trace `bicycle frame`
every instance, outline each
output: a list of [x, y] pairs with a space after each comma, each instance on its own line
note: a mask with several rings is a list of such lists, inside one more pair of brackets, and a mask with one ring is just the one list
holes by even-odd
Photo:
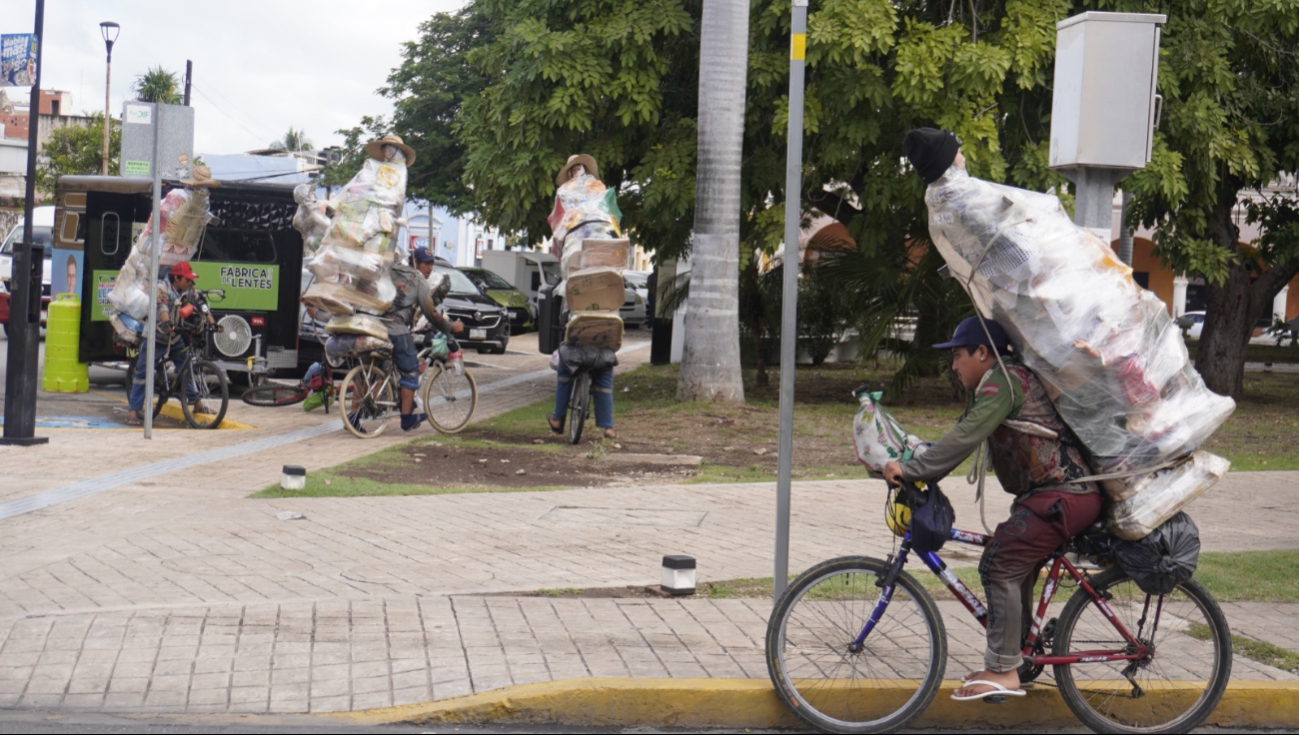
[[[1048, 557], [1051, 567], [1021, 655], [1035, 665], [1062, 665], [1116, 661], [1133, 661], [1149, 658], [1152, 649], [1130, 633], [1080, 571], [1065, 556], [1066, 547], [1062, 547]], [[1048, 608], [1059, 586], [1062, 571], [1068, 574], [1090, 597], [1092, 602], [1128, 644], [1124, 650], [1086, 651], [1067, 656], [1032, 653], [1046, 619]], [[885, 613], [896, 587], [897, 577], [902, 571], [911, 552], [911, 536], [909, 530], [890, 564], [886, 577], [880, 580], [881, 593], [875, 608], [857, 637], [850, 646], [850, 650], [861, 650], [868, 636]], [[988, 611], [980, 600], [947, 566], [936, 552], [916, 552], [917, 556], [934, 575], [941, 579], [950, 591], [986, 630]], [[979, 547], [987, 546], [990, 540], [988, 535], [952, 528], [949, 537], [951, 541]], [[1151, 635], [1157, 630], [1162, 606], [1162, 595], [1157, 603]], [[1147, 595], [1146, 607], [1148, 612], [1150, 601]]]

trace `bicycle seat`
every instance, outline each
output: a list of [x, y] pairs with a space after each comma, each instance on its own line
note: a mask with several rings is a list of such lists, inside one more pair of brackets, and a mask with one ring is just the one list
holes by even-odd
[[1065, 552], [1073, 552], [1099, 563], [1111, 558], [1113, 553], [1112, 549], [1113, 539], [1102, 520], [1098, 520], [1065, 543]]

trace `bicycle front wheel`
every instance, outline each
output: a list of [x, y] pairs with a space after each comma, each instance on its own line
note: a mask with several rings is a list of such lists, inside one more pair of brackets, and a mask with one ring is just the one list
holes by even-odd
[[861, 646], [854, 643], [878, 605], [881, 589], [876, 583], [888, 572], [885, 562], [866, 557], [844, 557], [820, 563], [799, 576], [780, 598], [769, 622], [766, 637], [766, 654], [769, 672], [777, 693], [795, 715], [820, 730], [837, 733], [884, 733], [903, 727], [929, 705], [939, 688], [945, 670], [947, 647], [944, 625], [934, 601], [908, 573], [900, 574], [889, 605]]
[[370, 363], [363, 363], [349, 371], [342, 384], [340, 404], [342, 408], [343, 422], [348, 431], [359, 438], [372, 438], [381, 434], [392, 416], [399, 409], [393, 384], [385, 371]]
[[246, 390], [242, 393], [242, 400], [247, 404], [260, 407], [275, 407], [293, 405], [304, 401], [309, 394], [309, 390], [303, 385], [293, 386], [279, 383], [269, 382]]
[[571, 445], [579, 444], [587, 415], [591, 398], [591, 376], [587, 370], [583, 370], [574, 376], [570, 401], [570, 411], [568, 431], [568, 438]]
[[189, 382], [184, 391], [183, 410], [186, 421], [194, 429], [215, 429], [220, 425], [228, 409], [229, 393], [228, 381], [222, 369], [210, 361], [200, 359], [187, 361], [185, 365], [187, 372], [183, 373], [183, 378]]
[[471, 419], [475, 411], [478, 394], [476, 382], [467, 369], [461, 375], [448, 368], [445, 363], [438, 363], [424, 382], [422, 399], [425, 412], [434, 428], [443, 434], [454, 434], [462, 431]]
[[[1115, 617], [1134, 637], [1154, 651], [1148, 659], [1133, 661], [1091, 662], [1053, 667], [1064, 701], [1082, 722], [1097, 733], [1164, 733], [1187, 732], [1199, 726], [1217, 706], [1228, 682], [1232, 666], [1232, 645], [1229, 627], [1219, 605], [1203, 587], [1191, 579], [1166, 596], [1146, 595], [1121, 569], [1114, 568], [1090, 581]], [[1060, 614], [1053, 652], [1058, 656], [1076, 656], [1105, 651], [1132, 650], [1111, 621], [1083, 589], [1072, 596]]]

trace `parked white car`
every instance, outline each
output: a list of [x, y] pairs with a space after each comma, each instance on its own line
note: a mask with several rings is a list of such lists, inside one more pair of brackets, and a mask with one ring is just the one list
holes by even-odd
[[[1190, 326], [1185, 330], [1186, 338], [1191, 341], [1198, 341], [1201, 337], [1206, 317], [1206, 311], [1193, 311], [1184, 313], [1179, 321], [1189, 322]], [[1276, 344], [1276, 335], [1266, 330], [1261, 333], [1250, 338], [1249, 343], [1259, 345], [1271, 345]]]

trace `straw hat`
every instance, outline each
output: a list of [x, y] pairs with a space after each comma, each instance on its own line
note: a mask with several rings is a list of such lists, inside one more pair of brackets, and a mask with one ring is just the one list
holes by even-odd
[[584, 165], [588, 173], [593, 176], [599, 178], [598, 166], [594, 158], [586, 154], [578, 154], [570, 156], [556, 178], [556, 185], [561, 186], [571, 179], [570, 170], [574, 165], [579, 164]]
[[212, 179], [210, 168], [203, 164], [196, 163], [191, 168], [191, 174], [189, 179], [181, 179], [180, 182], [188, 187], [199, 188], [211, 188], [221, 186], [220, 182]]
[[364, 150], [370, 157], [380, 161], [385, 161], [382, 150], [382, 146], [387, 145], [392, 145], [401, 150], [405, 158], [405, 164], [408, 166], [412, 165], [416, 157], [413, 149], [406, 145], [400, 137], [394, 134], [388, 134], [380, 139], [372, 141], [365, 146]]

